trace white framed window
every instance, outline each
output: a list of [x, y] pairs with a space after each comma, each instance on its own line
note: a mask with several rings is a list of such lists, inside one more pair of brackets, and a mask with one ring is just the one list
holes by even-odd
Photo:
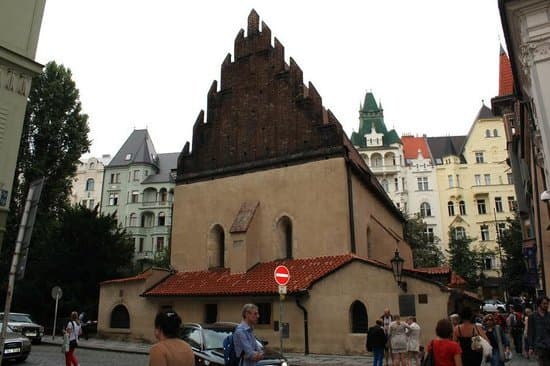
[[481, 225], [480, 228], [481, 236], [481, 240], [484, 241], [490, 240], [489, 231], [488, 225]]
[[508, 184], [514, 184], [513, 178], [513, 174], [511, 173], [507, 173], [507, 180]]
[[110, 178], [110, 183], [112, 184], [116, 184], [120, 183], [120, 173], [111, 173]]
[[503, 212], [503, 208], [502, 199], [501, 197], [495, 197], [495, 206], [496, 212]]
[[510, 212], [514, 212], [517, 211], [517, 203], [514, 197], [512, 196], [508, 196], [507, 198], [509, 209]]
[[117, 193], [110, 193], [109, 196], [109, 205], [114, 206], [118, 205], [119, 194]]
[[454, 202], [450, 201], [448, 201], [448, 215], [451, 216], [455, 216]]
[[448, 175], [448, 184], [449, 188], [453, 188], [454, 186], [454, 176], [452, 175]]
[[139, 191], [132, 191], [131, 193], [131, 197], [130, 202], [133, 203], [138, 203], [139, 201]]
[[423, 217], [430, 217], [431, 215], [431, 207], [429, 203], [425, 202], [423, 202], [420, 206], [420, 216]]
[[394, 184], [395, 192], [398, 192], [399, 190], [399, 180], [398, 178], [394, 178]]
[[389, 187], [387, 179], [383, 179], [381, 182], [381, 184], [383, 188], [386, 192], [389, 192]]
[[484, 174], [484, 179], [485, 185], [491, 185], [491, 175], [489, 174]]
[[483, 199], [478, 199], [477, 202], [478, 214], [485, 214], [487, 213], [485, 200]]
[[431, 227], [426, 227], [424, 230], [424, 234], [425, 240], [429, 243], [433, 243], [434, 241], [434, 229]]
[[157, 237], [156, 240], [156, 251], [158, 252], [163, 250], [164, 248], [164, 237]]
[[137, 221], [138, 217], [135, 213], [131, 213], [129, 219], [129, 226], [132, 227], [136, 227], [138, 223]]
[[132, 159], [132, 155], [133, 154], [130, 153], [126, 154], [125, 159], [127, 161], [128, 161]]
[[460, 201], [459, 203], [459, 207], [460, 215], [464, 216], [465, 214], [466, 216], [466, 208], [465, 201]]
[[417, 180], [418, 190], [421, 191], [425, 191], [429, 190], [428, 177], [418, 177]]
[[506, 230], [506, 223], [498, 223], [497, 226], [498, 232], [500, 237], [502, 237], [504, 234]]
[[484, 153], [482, 152], [475, 152], [475, 155], [476, 163], [484, 163]]
[[134, 170], [133, 173], [133, 181], [139, 181], [139, 177], [140, 179], [139, 175], [140, 171], [138, 170]]
[[85, 190], [88, 191], [94, 191], [94, 188], [95, 182], [93, 178], [88, 178], [86, 182], [86, 185]]
[[481, 184], [481, 175], [477, 174], [475, 175], [474, 176], [474, 183], [476, 186], [480, 186]]
[[459, 226], [455, 228], [454, 233], [455, 239], [458, 240], [466, 238], [466, 233], [464, 227]]

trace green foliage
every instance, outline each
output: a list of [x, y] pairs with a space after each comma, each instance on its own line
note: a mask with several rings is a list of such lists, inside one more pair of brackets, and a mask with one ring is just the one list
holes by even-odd
[[475, 240], [466, 235], [457, 237], [455, 228], [451, 228], [449, 232], [449, 248], [447, 252], [449, 259], [449, 264], [452, 270], [466, 280], [469, 288], [472, 289], [476, 289], [481, 283], [483, 276], [483, 261], [486, 256], [495, 254], [484, 246], [481, 246], [473, 249], [471, 243]]
[[53, 304], [50, 292], [54, 286], [60, 286], [64, 292], [59, 314], [66, 317], [71, 310], [85, 311], [91, 316], [96, 316], [99, 298], [99, 283], [105, 280], [127, 276], [130, 272], [134, 247], [125, 231], [119, 228], [113, 215], [98, 214], [97, 209], [91, 210], [79, 205], [66, 208], [45, 237], [39, 236], [30, 251], [25, 279], [17, 283], [12, 309], [30, 311], [38, 319], [51, 319], [54, 310], [43, 304]]
[[522, 238], [521, 225], [518, 217], [517, 216], [512, 219], [508, 218], [506, 228], [498, 238], [498, 242], [503, 251], [503, 276], [508, 291], [511, 296], [519, 296], [525, 289], [524, 281], [527, 274], [527, 270], [522, 251]]
[[408, 217], [405, 226], [404, 237], [411, 247], [413, 255], [414, 267], [416, 268], [429, 267], [437, 267], [443, 265], [445, 261], [444, 255], [438, 244], [441, 240], [436, 236], [429, 238], [426, 236], [425, 231], [427, 224], [418, 216], [414, 216], [412, 217]]
[[153, 266], [161, 268], [170, 268], [170, 250], [168, 246], [161, 251], [157, 251], [155, 254], [155, 257], [153, 262]]

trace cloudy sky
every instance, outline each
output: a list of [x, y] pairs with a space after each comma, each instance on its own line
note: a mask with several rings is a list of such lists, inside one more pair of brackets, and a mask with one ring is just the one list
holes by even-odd
[[42, 63], [54, 60], [70, 68], [79, 89], [84, 112], [88, 114], [92, 141], [91, 154], [97, 156], [116, 153], [133, 129], [148, 128], [158, 153], [180, 151], [186, 141], [191, 140], [192, 126], [200, 110], [206, 108], [206, 94], [213, 80], [219, 80], [221, 64], [227, 53], [233, 53], [233, 42], [240, 28], [245, 28], [250, 9], [255, 9], [284, 47], [287, 60], [291, 56], [304, 71], [304, 83], [311, 81], [322, 96], [324, 106], [333, 111], [349, 136], [358, 126], [358, 108], [369, 89], [383, 105], [386, 124], [400, 133], [439, 135], [466, 134], [484, 100], [487, 105], [498, 90], [498, 57], [502, 33], [496, 0], [439, 1], [435, 0], [287, 1], [213, 0], [191, 1], [161, 0], [154, 1], [132, 0], [47, 0], [36, 59]]

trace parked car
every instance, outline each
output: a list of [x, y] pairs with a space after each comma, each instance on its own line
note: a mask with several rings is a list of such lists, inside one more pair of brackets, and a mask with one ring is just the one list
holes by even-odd
[[[32, 341], [32, 343], [39, 344], [44, 334], [44, 327], [40, 325], [33, 322], [29, 314], [21, 313], [9, 313], [8, 321], [8, 325], [16, 332], [18, 332]], [[0, 321], [2, 321], [4, 317], [3, 311], [0, 315]]]
[[[4, 346], [4, 351], [2, 356], [2, 360], [14, 360], [18, 362], [22, 362], [26, 360], [31, 350], [31, 341], [27, 338], [16, 332], [8, 325], [6, 335]], [[0, 333], [2, 329], [2, 323], [0, 323]]]
[[[233, 333], [238, 324], [227, 322], [222, 323], [205, 324], [189, 323], [185, 323], [182, 327], [181, 338], [190, 345], [194, 353], [196, 366], [208, 365], [217, 366], [224, 366], [223, 349], [223, 342], [226, 337]], [[258, 366], [288, 366], [287, 360], [278, 353], [272, 352], [266, 349], [264, 355], [264, 359], [257, 363]], [[257, 340], [260, 346], [263, 348], [268, 342]]]
[[505, 303], [500, 301], [501, 300], [488, 299], [490, 300], [485, 300], [481, 306], [481, 310], [484, 312], [505, 312], [506, 310], [506, 305]]

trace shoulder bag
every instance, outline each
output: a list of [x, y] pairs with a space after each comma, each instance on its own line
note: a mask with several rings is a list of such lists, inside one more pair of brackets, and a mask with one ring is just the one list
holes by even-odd
[[422, 362], [421, 366], [434, 366], [436, 365], [435, 361], [434, 350], [434, 344], [433, 340], [432, 340], [429, 345], [429, 351], [425, 356]]

